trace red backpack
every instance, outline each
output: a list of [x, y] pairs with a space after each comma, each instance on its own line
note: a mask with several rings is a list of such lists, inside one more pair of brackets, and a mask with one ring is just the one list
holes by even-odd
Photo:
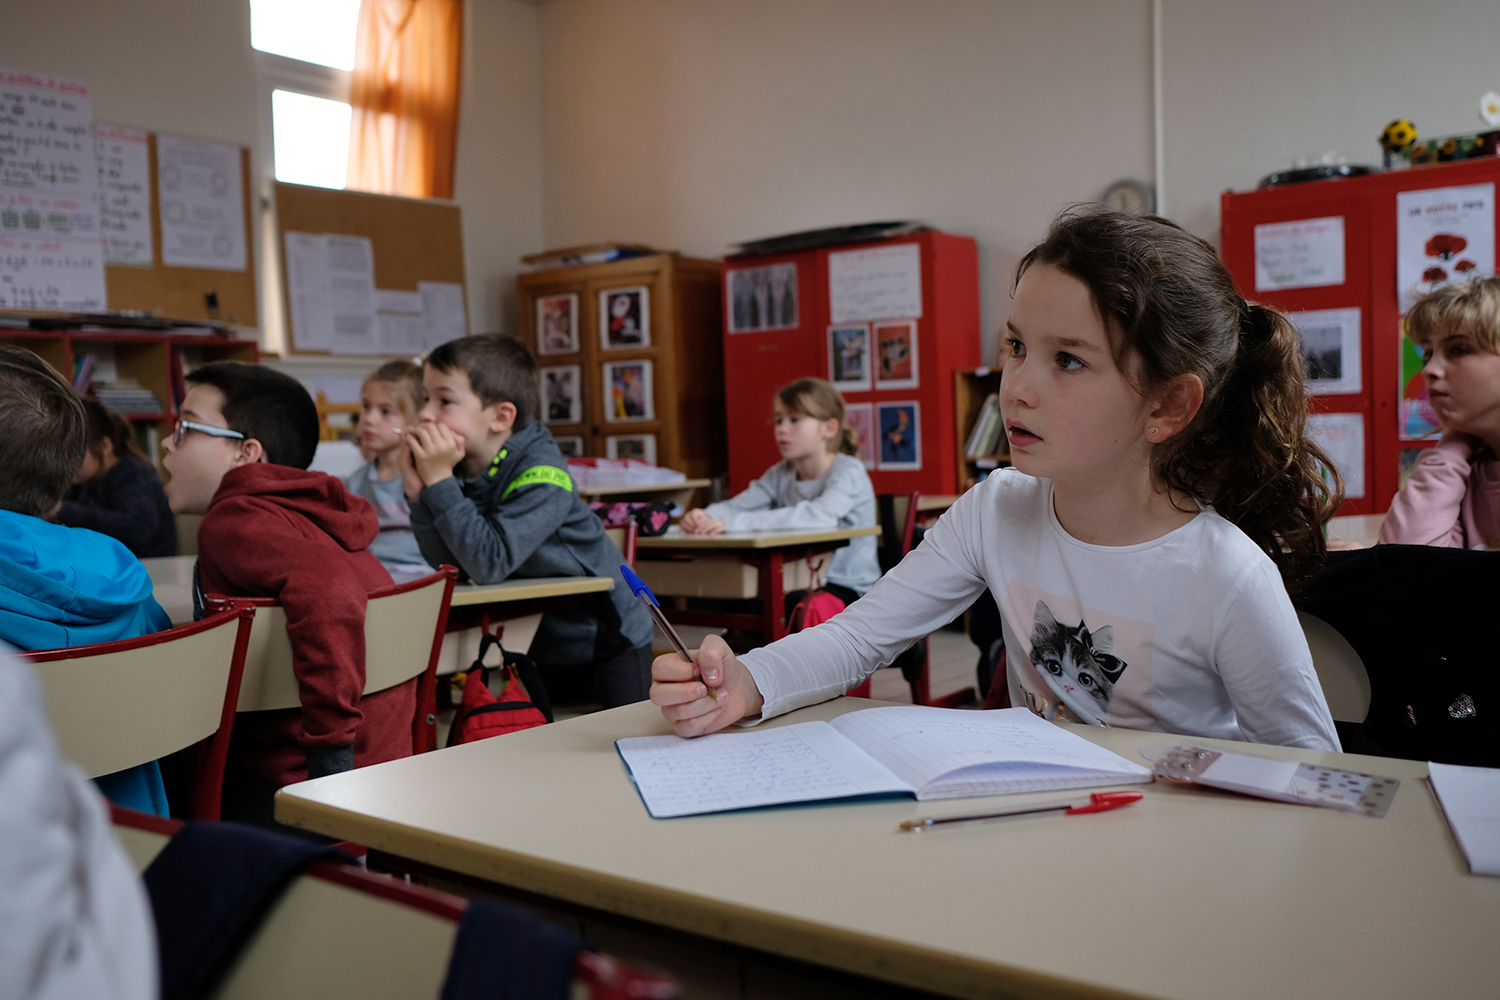
[[[845, 609], [845, 604], [839, 597], [822, 589], [820, 585], [809, 588], [793, 608], [788, 623], [788, 632], [793, 633], [815, 626], [832, 618]], [[808, 562], [810, 582], [816, 584], [820, 581], [818, 575], [824, 563], [820, 561], [815, 567], [810, 556]]]
[[[524, 655], [504, 650], [497, 635], [485, 632], [481, 640], [478, 656], [465, 677], [463, 696], [447, 741], [448, 747], [542, 725], [553, 721], [552, 708], [534, 662]], [[503, 672], [504, 684], [498, 698], [490, 692], [488, 674], [495, 668]], [[499, 668], [485, 667], [484, 660], [492, 645], [501, 649], [503, 663]]]

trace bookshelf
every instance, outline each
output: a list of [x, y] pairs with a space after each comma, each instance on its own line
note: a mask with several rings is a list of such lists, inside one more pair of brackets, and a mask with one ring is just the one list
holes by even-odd
[[172, 429], [181, 400], [182, 374], [212, 361], [233, 360], [255, 363], [259, 360], [257, 343], [220, 337], [155, 331], [77, 328], [73, 329], [43, 330], [0, 326], [0, 342], [32, 350], [72, 382], [75, 361], [88, 353], [112, 361], [116, 381], [134, 383], [157, 400], [159, 411], [122, 413], [132, 423], [144, 451], [160, 468], [160, 442]]
[[983, 368], [954, 370], [954, 402], [956, 465], [959, 471], [959, 490], [966, 490], [977, 482], [982, 474], [1009, 465], [1009, 454], [1002, 434], [998, 450], [992, 454], [970, 457], [966, 451], [967, 443], [982, 410], [985, 399], [990, 393], [999, 392], [1001, 370]]

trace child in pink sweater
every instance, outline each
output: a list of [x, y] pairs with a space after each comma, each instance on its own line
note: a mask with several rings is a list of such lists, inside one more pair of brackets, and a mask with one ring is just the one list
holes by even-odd
[[1383, 543], [1419, 544], [1476, 549], [1500, 549], [1500, 400], [1500, 277], [1440, 289], [1419, 300], [1406, 316], [1407, 335], [1422, 348], [1430, 403], [1445, 433], [1437, 446], [1423, 451], [1403, 489], [1396, 495], [1378, 538]]

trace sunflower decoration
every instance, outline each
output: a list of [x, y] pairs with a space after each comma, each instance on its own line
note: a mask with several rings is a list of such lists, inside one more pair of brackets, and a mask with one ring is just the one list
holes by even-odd
[[1416, 128], [1409, 120], [1399, 119], [1393, 121], [1385, 128], [1380, 137], [1381, 146], [1387, 152], [1394, 153], [1404, 149], [1416, 141], [1418, 134]]

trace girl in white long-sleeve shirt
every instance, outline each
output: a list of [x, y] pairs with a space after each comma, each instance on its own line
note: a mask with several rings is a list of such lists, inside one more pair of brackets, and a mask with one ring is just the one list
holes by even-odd
[[[774, 405], [775, 436], [782, 459], [732, 499], [687, 512], [680, 522], [685, 533], [704, 534], [732, 531], [848, 527], [868, 527], [876, 525], [876, 499], [867, 472], [858, 457], [857, 433], [844, 421], [844, 402], [837, 389], [824, 380], [804, 377], [779, 390]], [[828, 568], [826, 588], [848, 604], [869, 590], [880, 576], [875, 536], [864, 536], [835, 551]]]
[[999, 398], [1015, 469], [993, 476], [961, 498], [909, 556], [843, 615], [739, 658], [711, 636], [691, 664], [671, 654], [654, 662], [652, 697], [680, 735], [691, 736], [771, 716], [841, 694], [913, 641], [953, 618], [988, 586], [1002, 611], [1011, 699], [1049, 718], [1333, 750], [1339, 743], [1287, 590], [1311, 579], [1325, 554], [1321, 527], [1336, 508], [1341, 490], [1324, 485], [1319, 466], [1334, 467], [1304, 433], [1305, 409], [1297, 335], [1283, 315], [1242, 301], [1212, 247], [1163, 220], [1102, 212], [1066, 212], [1018, 267]]

